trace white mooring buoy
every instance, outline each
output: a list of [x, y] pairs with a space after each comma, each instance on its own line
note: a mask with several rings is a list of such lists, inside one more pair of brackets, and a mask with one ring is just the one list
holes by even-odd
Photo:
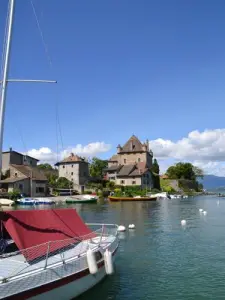
[[124, 225], [120, 225], [119, 227], [118, 225], [118, 230], [119, 232], [123, 232], [126, 231], [126, 227]]
[[135, 225], [133, 224], [129, 224], [128, 228], [131, 229], [135, 229]]
[[184, 226], [186, 225], [186, 220], [181, 220], [181, 225]]
[[207, 211], [203, 211], [203, 214], [206, 215], [207, 215]]
[[199, 210], [200, 213], [204, 211], [203, 210], [201, 207]]

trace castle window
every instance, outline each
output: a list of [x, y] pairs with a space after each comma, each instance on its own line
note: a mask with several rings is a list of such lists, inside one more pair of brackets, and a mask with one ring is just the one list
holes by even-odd
[[135, 185], [136, 183], [136, 181], [132, 181], [132, 184]]
[[63, 168], [65, 168], [65, 165], [63, 165]]
[[138, 158], [138, 162], [141, 162], [141, 160], [142, 159]]
[[120, 183], [123, 184], [125, 183], [124, 180], [121, 180]]
[[73, 172], [71, 172], [71, 175], [73, 175]]
[[126, 159], [124, 159], [124, 164], [126, 164]]
[[73, 168], [73, 164], [71, 167]]

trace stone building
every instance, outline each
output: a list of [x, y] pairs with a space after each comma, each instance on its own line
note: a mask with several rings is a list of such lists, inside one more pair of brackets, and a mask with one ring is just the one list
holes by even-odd
[[105, 170], [107, 180], [114, 181], [116, 185], [126, 185], [124, 186], [133, 185], [138, 185], [144, 188], [152, 188], [153, 186], [152, 175], [151, 171], [153, 154], [149, 147], [149, 142], [141, 143], [137, 137], [133, 135], [124, 145], [122, 148], [120, 144], [117, 147], [117, 154], [112, 156], [108, 161], [108, 166]]
[[2, 152], [2, 169], [3, 175], [8, 169], [9, 171], [9, 167], [11, 164], [18, 165], [22, 165], [33, 166], [33, 167], [37, 166], [37, 164], [39, 160], [25, 154], [23, 154], [13, 150], [14, 149], [10, 148], [9, 151]]
[[58, 168], [59, 173], [59, 177], [64, 177], [73, 182], [73, 189], [76, 190], [81, 193], [84, 191], [85, 184], [86, 184], [90, 176], [89, 175], [89, 166], [88, 162], [84, 159], [78, 156], [71, 153], [71, 155], [63, 160], [54, 164], [59, 167]]
[[2, 157], [2, 165], [3, 163], [2, 171], [4, 175], [8, 171], [8, 176], [5, 180], [0, 180], [1, 188], [6, 190], [10, 192], [14, 190], [19, 190], [23, 194], [27, 196], [37, 197], [46, 196], [47, 192], [47, 179], [44, 173], [39, 169], [38, 170], [37, 164], [38, 160], [34, 158], [24, 154], [14, 151], [10, 147], [10, 150], [6, 152], [3, 152]]

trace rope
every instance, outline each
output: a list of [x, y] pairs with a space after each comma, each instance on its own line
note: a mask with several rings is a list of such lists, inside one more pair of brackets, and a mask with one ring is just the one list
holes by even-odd
[[[35, 8], [33, 1], [34, 0], [30, 0], [30, 1], [35, 19], [37, 24], [37, 27], [41, 37], [42, 42], [45, 52], [49, 64], [51, 71], [53, 68], [53, 64], [49, 51], [47, 44], [44, 37], [43, 31], [40, 24]], [[55, 98], [55, 102], [56, 118], [56, 137], [57, 147], [56, 145], [57, 151], [57, 159], [58, 161], [59, 143], [59, 138], [61, 143], [62, 149], [64, 149], [62, 134], [60, 123], [59, 113], [58, 106], [58, 102], [57, 98]], [[59, 132], [59, 136], [58, 138], [58, 134]], [[43, 17], [43, 14], [42, 15]]]

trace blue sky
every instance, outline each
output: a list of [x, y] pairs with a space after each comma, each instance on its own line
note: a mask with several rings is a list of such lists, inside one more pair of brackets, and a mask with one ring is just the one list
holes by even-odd
[[[78, 144], [84, 146], [90, 143], [102, 142], [111, 145], [110, 152], [100, 154], [105, 158], [113, 153], [117, 144], [122, 144], [134, 133], [142, 140], [148, 139], [153, 142], [159, 138], [176, 144], [186, 138], [190, 132], [197, 130], [202, 134], [207, 130], [224, 129], [225, 87], [225, 2], [221, 0], [178, 1], [124, 0], [120, 1], [90, 0], [73, 0], [59, 1], [33, 0], [53, 64], [51, 69], [48, 62], [29, 0], [16, 1], [16, 5], [10, 73], [11, 78], [29, 78], [58, 79], [58, 85], [22, 84], [10, 84], [8, 92], [4, 142], [5, 149], [11, 146], [21, 151], [46, 147], [56, 152], [56, 120], [55, 105], [58, 100], [64, 148], [74, 147]], [[0, 40], [3, 40], [4, 27], [8, 0], [0, 0]], [[208, 159], [206, 163], [219, 161], [215, 158]], [[203, 161], [201, 157], [190, 157], [194, 160]], [[20, 141], [22, 133], [24, 143]], [[189, 157], [180, 155], [185, 159]]]

